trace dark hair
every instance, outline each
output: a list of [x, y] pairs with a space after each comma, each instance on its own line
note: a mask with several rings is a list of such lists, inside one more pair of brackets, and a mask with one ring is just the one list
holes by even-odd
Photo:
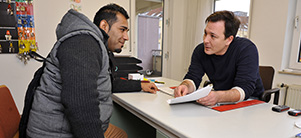
[[100, 23], [102, 20], [106, 20], [108, 22], [109, 26], [110, 29], [112, 25], [117, 21], [117, 17], [116, 15], [117, 13], [121, 13], [126, 19], [130, 19], [129, 18], [128, 14], [124, 8], [116, 4], [112, 3], [107, 5], [99, 9], [99, 11], [95, 14], [94, 18], [93, 23], [99, 27]]
[[224, 21], [225, 23], [225, 33], [224, 31], [225, 38], [227, 38], [231, 36], [232, 34], [235, 39], [236, 34], [240, 25], [240, 20], [235, 16], [233, 12], [224, 10], [225, 11], [219, 11], [215, 12], [208, 17], [207, 18], [205, 22], [205, 23], [212, 22]]

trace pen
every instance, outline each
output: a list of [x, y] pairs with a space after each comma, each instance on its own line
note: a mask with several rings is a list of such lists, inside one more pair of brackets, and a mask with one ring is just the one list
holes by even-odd
[[235, 103], [237, 102], [225, 102], [223, 103], [217, 103], [218, 106], [227, 105], [237, 104]]
[[157, 83], [164, 84], [166, 83], [162, 81], [152, 80], [141, 80], [142, 83], [147, 83], [152, 82]]
[[165, 84], [165, 82], [161, 81], [155, 81], [155, 83]]

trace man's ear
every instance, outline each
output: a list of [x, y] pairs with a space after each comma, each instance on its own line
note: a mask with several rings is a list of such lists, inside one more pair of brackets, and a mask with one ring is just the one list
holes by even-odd
[[227, 43], [226, 45], [231, 45], [229, 44], [233, 41], [234, 37], [232, 34], [231, 37], [230, 35], [227, 39], [226, 37]]
[[108, 33], [109, 29], [109, 25], [106, 20], [101, 20], [99, 27], [107, 33]]

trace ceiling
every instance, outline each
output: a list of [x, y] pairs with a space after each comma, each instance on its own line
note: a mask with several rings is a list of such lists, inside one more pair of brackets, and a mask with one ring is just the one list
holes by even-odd
[[162, 7], [163, 2], [161, 1], [163, 0], [136, 0], [136, 15], [140, 13], [143, 13], [151, 10], [156, 9], [160, 7]]

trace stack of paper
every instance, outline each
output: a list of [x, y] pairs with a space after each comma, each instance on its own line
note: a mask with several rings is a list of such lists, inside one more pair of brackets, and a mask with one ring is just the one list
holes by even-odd
[[184, 102], [195, 101], [203, 97], [207, 96], [210, 92], [212, 88], [212, 86], [210, 85], [207, 86], [201, 89], [199, 89], [189, 94], [184, 96], [171, 99], [170, 99], [166, 101], [170, 104], [182, 103]]

